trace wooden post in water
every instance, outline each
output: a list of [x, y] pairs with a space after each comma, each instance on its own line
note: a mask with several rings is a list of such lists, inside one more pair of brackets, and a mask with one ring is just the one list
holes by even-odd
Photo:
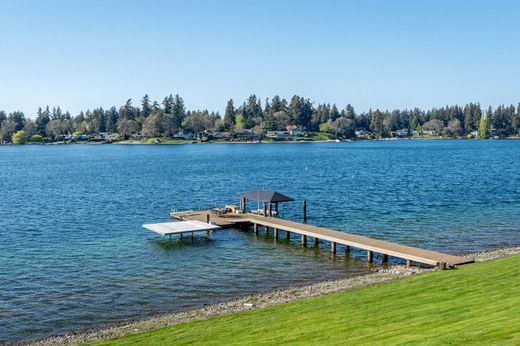
[[290, 231], [286, 231], [286, 239], [289, 240], [290, 240], [291, 236], [291, 232]]
[[274, 237], [275, 241], [279, 240], [278, 239], [278, 229], [276, 228], [273, 229]]
[[314, 247], [318, 247], [319, 245], [319, 238], [315, 237], [313, 239], [313, 245]]
[[345, 256], [350, 256], [350, 247], [351, 246], [347, 245], [345, 247]]
[[382, 263], [387, 263], [388, 261], [388, 256], [387, 254], [383, 254], [382, 257]]
[[254, 223], [253, 226], [253, 228], [254, 234], [258, 234], [258, 224]]
[[331, 252], [334, 254], [336, 254], [336, 242], [331, 242]]
[[409, 268], [411, 267], [411, 260], [406, 260], [406, 267]]
[[373, 261], [373, 252], [371, 251], [367, 251], [367, 261], [370, 263], [374, 262]]
[[307, 236], [302, 234], [301, 240], [303, 248], [304, 247], [308, 246], [307, 245]]
[[269, 227], [268, 226], [264, 226], [265, 230], [265, 234], [268, 234], [269, 232]]
[[447, 267], [445, 262], [439, 262], [438, 266], [440, 270], [446, 270]]
[[210, 221], [210, 215], [208, 214], [206, 214], [206, 221], [209, 225]]
[[307, 220], [307, 202], [308, 201], [304, 200], [303, 205], [303, 221], [306, 222]]

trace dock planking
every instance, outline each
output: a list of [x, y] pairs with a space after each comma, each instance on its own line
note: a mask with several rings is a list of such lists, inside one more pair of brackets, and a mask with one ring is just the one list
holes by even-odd
[[209, 219], [213, 223], [223, 228], [227, 228], [239, 226], [249, 226], [253, 225], [254, 229], [258, 230], [258, 225], [275, 229], [277, 236], [279, 230], [301, 235], [302, 239], [302, 244], [306, 246], [307, 237], [331, 242], [331, 248], [335, 253], [337, 244], [345, 245], [347, 251], [352, 247], [367, 251], [367, 258], [370, 263], [373, 258], [373, 253], [378, 253], [383, 255], [383, 259], [387, 261], [388, 255], [406, 260], [409, 265], [411, 261], [427, 265], [436, 266], [443, 268], [447, 265], [453, 266], [465, 264], [474, 262], [471, 259], [423, 249], [349, 233], [273, 217], [257, 215], [248, 213], [218, 215], [207, 209], [207, 211], [197, 211], [176, 213], [172, 213], [170, 217], [181, 220], [195, 220], [205, 222]]

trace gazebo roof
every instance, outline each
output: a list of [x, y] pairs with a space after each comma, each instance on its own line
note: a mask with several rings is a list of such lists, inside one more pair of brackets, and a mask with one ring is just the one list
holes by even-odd
[[275, 191], [261, 190], [254, 189], [249, 191], [242, 194], [239, 198], [244, 198], [244, 197], [248, 200], [257, 200], [270, 203], [285, 202], [294, 201], [294, 199]]

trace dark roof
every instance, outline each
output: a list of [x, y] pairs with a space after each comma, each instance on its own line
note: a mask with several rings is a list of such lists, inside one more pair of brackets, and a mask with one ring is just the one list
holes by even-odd
[[287, 202], [295, 200], [280, 193], [274, 191], [260, 190], [255, 189], [249, 191], [242, 194], [239, 198], [243, 198], [244, 197], [249, 200], [256, 200], [274, 203], [275, 202]]

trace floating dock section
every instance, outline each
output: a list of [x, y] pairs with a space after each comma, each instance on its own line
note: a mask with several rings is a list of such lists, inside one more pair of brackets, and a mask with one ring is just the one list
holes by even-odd
[[199, 221], [195, 220], [189, 220], [185, 221], [181, 221], [161, 223], [151, 224], [144, 224], [143, 226], [144, 228], [164, 236], [167, 235], [171, 237], [171, 235], [179, 234], [181, 235], [187, 233], [192, 233], [203, 231], [207, 232], [221, 228], [220, 226], [213, 224]]

